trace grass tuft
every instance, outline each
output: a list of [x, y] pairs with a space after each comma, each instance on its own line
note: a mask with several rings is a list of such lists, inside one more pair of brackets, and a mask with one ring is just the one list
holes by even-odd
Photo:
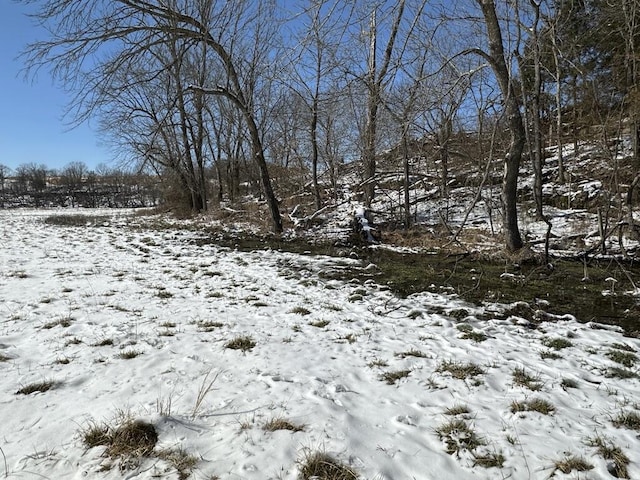
[[545, 400], [539, 399], [533, 399], [520, 402], [514, 400], [511, 405], [511, 412], [513, 413], [529, 411], [534, 411], [545, 415], [549, 415], [555, 412], [555, 407], [549, 402]]
[[629, 352], [635, 353], [636, 350], [632, 347], [626, 344], [618, 343], [612, 343], [614, 344], [610, 344], [611, 348]]
[[622, 449], [611, 442], [599, 436], [587, 440], [587, 445], [598, 448], [597, 449], [598, 454], [606, 460], [610, 460], [612, 463], [606, 467], [611, 475], [616, 478], [628, 479], [630, 478], [628, 473], [627, 466], [630, 462], [629, 458], [625, 454]]
[[127, 360], [130, 359], [136, 358], [138, 356], [142, 354], [142, 352], [134, 349], [130, 349], [120, 352], [117, 356], [118, 358]]
[[544, 350], [540, 352], [540, 357], [543, 359], [559, 359], [563, 357], [551, 350]]
[[612, 421], [613, 425], [618, 428], [626, 428], [632, 430], [640, 430], [640, 415], [635, 412], [623, 412], [616, 417]]
[[203, 332], [210, 332], [218, 328], [220, 328], [224, 326], [224, 324], [220, 322], [212, 321], [198, 321], [196, 324], [198, 329]]
[[72, 323], [72, 318], [68, 316], [65, 316], [65, 317], [45, 323], [42, 327], [44, 329], [51, 329], [57, 326], [60, 326], [65, 328], [69, 327]]
[[578, 388], [578, 382], [572, 379], [567, 378], [563, 378], [561, 382], [561, 386], [565, 391], [570, 388]]
[[525, 387], [533, 391], [540, 391], [542, 388], [542, 384], [539, 379], [528, 374], [523, 368], [516, 367], [512, 373], [512, 377], [514, 385]]
[[138, 457], [150, 455], [154, 448], [158, 439], [157, 433], [154, 425], [144, 421], [128, 418], [113, 431], [106, 453], [112, 457], [118, 457], [133, 456]]
[[480, 375], [486, 372], [479, 366], [473, 363], [466, 363], [450, 361], [444, 361], [437, 367], [436, 371], [441, 373], [445, 372], [451, 374], [453, 378], [462, 380]]
[[419, 350], [415, 349], [413, 349], [403, 352], [401, 352], [397, 353], [394, 355], [400, 358], [412, 357], [423, 358], [427, 358], [428, 356], [423, 352]]
[[18, 395], [28, 395], [34, 393], [41, 392], [45, 392], [50, 390], [57, 386], [57, 383], [51, 380], [44, 380], [46, 381], [37, 382], [27, 385], [19, 389], [16, 393]]
[[605, 355], [611, 360], [624, 366], [625, 367], [630, 368], [634, 366], [637, 360], [636, 354], [630, 352], [617, 349], [612, 349]]
[[392, 385], [396, 383], [396, 381], [409, 376], [411, 370], [401, 370], [395, 371], [386, 372], [380, 375], [380, 379], [386, 382], [387, 384]]
[[546, 338], [542, 339], [542, 344], [548, 348], [551, 348], [555, 350], [559, 350], [570, 347], [573, 345], [571, 341], [560, 337], [555, 338]]
[[356, 480], [360, 477], [354, 470], [341, 463], [328, 454], [321, 452], [306, 452], [304, 458], [299, 462], [300, 480]]
[[388, 362], [382, 359], [377, 358], [366, 364], [370, 368], [383, 367], [387, 367], [388, 366]]
[[240, 350], [244, 352], [249, 351], [256, 346], [256, 342], [249, 336], [240, 336], [231, 340], [225, 344], [225, 347], [229, 349]]
[[293, 432], [297, 432], [304, 431], [304, 425], [296, 424], [284, 418], [278, 417], [270, 420], [263, 425], [263, 430], [272, 432], [280, 430], [288, 430]]
[[188, 453], [182, 448], [174, 448], [170, 449], [164, 449], [157, 452], [156, 456], [170, 464], [178, 473], [178, 480], [186, 480], [190, 475], [193, 469], [198, 462], [198, 458]]
[[554, 462], [555, 471], [558, 470], [563, 473], [567, 474], [574, 470], [579, 472], [583, 472], [588, 471], [595, 467], [584, 459], [584, 458], [573, 455], [569, 455], [560, 460]]
[[473, 467], [478, 466], [485, 468], [502, 468], [504, 464], [506, 459], [502, 453], [491, 452], [486, 454], [480, 455], [474, 455]]
[[612, 378], [627, 379], [636, 378], [639, 376], [634, 372], [625, 368], [615, 367], [610, 367], [604, 375], [608, 378]]
[[311, 311], [306, 308], [298, 306], [290, 310], [289, 313], [291, 313], [305, 316], [311, 314]]
[[440, 439], [445, 441], [447, 454], [458, 454], [463, 451], [468, 451], [472, 452], [477, 448], [485, 444], [483, 440], [478, 437], [474, 430], [468, 423], [461, 419], [453, 419], [436, 428], [436, 432]]
[[89, 448], [93, 448], [99, 446], [107, 446], [111, 441], [111, 432], [110, 427], [106, 424], [99, 424], [91, 420], [86, 427], [81, 432], [82, 442]]
[[318, 328], [323, 328], [330, 324], [331, 323], [327, 320], [317, 320], [313, 322], [308, 323], [310, 324], [308, 325]]
[[197, 463], [198, 459], [181, 448], [173, 448], [154, 451], [158, 440], [158, 434], [153, 424], [134, 418], [127, 412], [119, 411], [112, 423], [98, 423], [92, 420], [80, 430], [80, 435], [85, 446], [91, 448], [102, 446], [106, 447], [104, 455], [114, 459], [119, 459], [121, 470], [137, 468], [142, 457], [154, 457], [163, 460], [172, 466], [178, 473], [178, 480], [186, 480]]
[[452, 407], [450, 407], [445, 410], [445, 414], [453, 416], [469, 414], [470, 412], [469, 408], [465, 405], [455, 405]]

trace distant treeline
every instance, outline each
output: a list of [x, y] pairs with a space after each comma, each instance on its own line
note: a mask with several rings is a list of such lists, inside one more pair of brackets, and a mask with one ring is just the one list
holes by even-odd
[[19, 166], [13, 171], [0, 164], [0, 208], [39, 207], [79, 207], [94, 208], [98, 207], [121, 208], [130, 208], [155, 206], [159, 204], [161, 195], [157, 177], [129, 173], [118, 170], [109, 170], [102, 168], [99, 173], [88, 169], [83, 163], [74, 162], [59, 172], [48, 169], [43, 165], [28, 164]]

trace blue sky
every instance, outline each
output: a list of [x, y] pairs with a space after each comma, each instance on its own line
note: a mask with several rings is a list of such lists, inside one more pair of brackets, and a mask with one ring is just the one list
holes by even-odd
[[100, 163], [109, 164], [113, 156], [108, 148], [99, 146], [99, 134], [86, 124], [69, 131], [62, 117], [69, 98], [62, 89], [56, 87], [46, 70], [41, 70], [35, 80], [25, 80], [21, 72], [22, 62], [16, 58], [28, 43], [45, 38], [46, 33], [34, 25], [32, 20], [24, 15], [27, 11], [24, 5], [17, 4], [10, 0], [0, 0], [0, 154], [0, 163], [13, 169], [19, 165], [32, 162], [58, 169], [73, 161], [83, 161], [91, 168]]

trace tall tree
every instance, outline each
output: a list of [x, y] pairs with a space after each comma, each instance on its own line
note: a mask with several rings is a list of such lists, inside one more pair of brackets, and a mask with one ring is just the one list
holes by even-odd
[[363, 182], [364, 204], [369, 207], [375, 196], [375, 187], [378, 122], [378, 112], [381, 106], [385, 86], [388, 81], [388, 75], [401, 22], [403, 18], [405, 7], [405, 0], [399, 0], [396, 5], [386, 44], [380, 60], [378, 56], [378, 38], [379, 32], [378, 9], [375, 4], [371, 10], [369, 28], [369, 46], [367, 62], [367, 69], [364, 79], [367, 90], [366, 118], [363, 135], [363, 151], [362, 155], [363, 169]]
[[506, 249], [516, 252], [524, 246], [518, 225], [517, 208], [517, 193], [519, 170], [526, 139], [526, 134], [521, 111], [521, 102], [518, 94], [517, 80], [509, 66], [509, 61], [505, 53], [503, 36], [494, 0], [475, 0], [481, 9], [487, 34], [488, 44], [488, 52], [478, 48], [472, 50], [484, 58], [492, 68], [501, 93], [510, 137], [509, 149], [504, 161], [504, 173], [502, 185], [503, 222]]

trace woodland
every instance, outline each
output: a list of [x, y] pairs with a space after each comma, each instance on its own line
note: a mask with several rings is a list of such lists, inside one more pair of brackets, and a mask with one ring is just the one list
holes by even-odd
[[[636, 0], [470, 0], [443, 2], [432, 0], [281, 1], [145, 0], [22, 0], [34, 8], [33, 19], [48, 31], [48, 37], [26, 46], [23, 56], [27, 76], [47, 69], [74, 96], [67, 113], [73, 123], [95, 118], [122, 166], [138, 175], [158, 178], [165, 202], [184, 212], [251, 212], [252, 219], [268, 219], [267, 228], [278, 234], [289, 227], [309, 225], [344, 203], [364, 209], [365, 228], [411, 232], [424, 226], [424, 212], [437, 210], [444, 235], [462, 230], [469, 213], [454, 228], [442, 201], [463, 204], [467, 213], [483, 201], [491, 228], [508, 252], [518, 252], [527, 242], [521, 226], [523, 212], [550, 225], [545, 207], [586, 208], [597, 217], [603, 245], [616, 228], [636, 232], [633, 218], [634, 190], [640, 181], [638, 63], [640, 3]], [[585, 180], [600, 182], [596, 200], [571, 202]], [[464, 187], [464, 195], [451, 196], [456, 187]]]

